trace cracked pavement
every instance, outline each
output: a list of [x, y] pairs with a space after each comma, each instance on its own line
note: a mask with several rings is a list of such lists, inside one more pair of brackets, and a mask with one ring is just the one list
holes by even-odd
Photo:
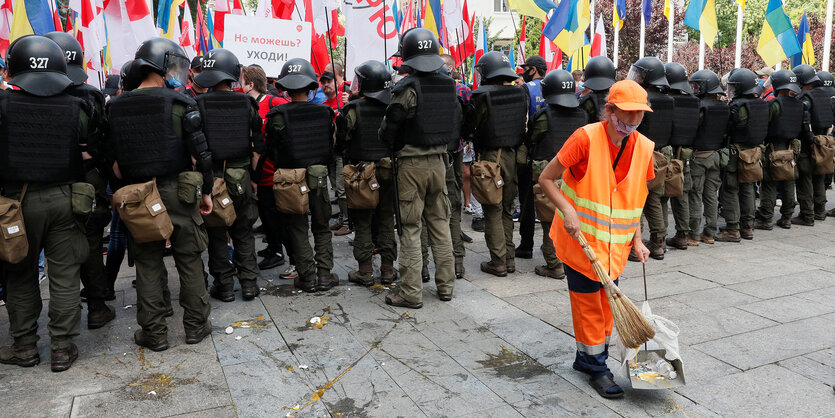
[[[212, 300], [213, 337], [197, 345], [185, 345], [181, 309], [175, 301], [175, 316], [169, 319], [169, 350], [158, 353], [138, 348], [131, 339], [136, 328], [134, 270], [124, 265], [117, 283], [116, 320], [99, 330], [86, 330], [86, 311], [82, 316], [82, 333], [76, 340], [80, 357], [69, 372], [50, 373], [46, 308], [39, 323], [41, 364], [30, 369], [0, 364], [0, 416], [193, 416], [198, 417], [320, 416], [491, 417], [577, 415], [610, 416], [835, 416], [835, 218], [812, 227], [794, 226], [791, 230], [755, 231], [755, 240], [669, 250], [665, 260], [647, 263], [648, 293], [653, 312], [674, 321], [681, 329], [680, 344], [688, 385], [674, 390], [639, 391], [627, 388], [624, 400], [604, 400], [587, 384], [585, 375], [571, 369], [575, 350], [566, 282], [536, 276], [532, 270], [543, 260], [536, 247], [534, 260], [517, 259], [517, 272], [499, 279], [480, 272], [477, 264], [489, 258], [482, 234], [469, 230], [469, 214], [461, 223], [475, 242], [467, 244], [466, 279], [457, 281], [452, 302], [439, 302], [433, 282], [425, 285], [424, 308], [412, 311], [385, 305], [386, 287], [377, 285], [369, 289], [347, 283], [347, 272], [356, 266], [347, 237], [334, 237], [335, 265], [342, 285], [314, 296], [294, 291], [291, 282], [277, 278], [284, 266], [261, 273], [262, 296], [250, 302], [241, 301], [239, 289], [233, 304]], [[621, 288], [637, 304], [644, 299], [640, 264], [630, 263], [621, 279]], [[10, 344], [6, 309], [0, 306], [0, 345]], [[177, 280], [169, 280], [173, 299], [178, 294]], [[176, 275], [171, 257], [166, 259], [170, 278]], [[41, 284], [43, 299], [49, 298], [46, 282]]]

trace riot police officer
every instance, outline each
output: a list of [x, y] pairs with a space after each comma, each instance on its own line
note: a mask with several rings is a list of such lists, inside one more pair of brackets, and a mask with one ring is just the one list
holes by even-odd
[[[105, 300], [115, 300], [115, 294], [110, 290], [104, 270], [103, 258], [101, 252], [104, 228], [110, 223], [111, 215], [106, 188], [106, 164], [100, 159], [85, 161], [85, 181], [95, 187], [96, 195], [94, 211], [84, 222], [89, 249], [88, 257], [81, 269], [81, 280], [84, 286], [81, 295], [86, 299], [88, 307], [88, 329], [98, 328], [115, 318], [115, 309], [105, 304]], [[101, 146], [104, 124], [104, 95], [100, 90], [86, 83], [87, 76], [83, 49], [78, 41], [70, 34], [56, 31], [48, 33], [44, 36], [56, 42], [62, 49], [67, 59], [68, 75], [73, 82], [66, 92], [87, 102], [92, 112], [89, 124], [91, 133], [88, 148]], [[97, 156], [103, 154], [96, 151]]]
[[602, 108], [605, 106], [608, 90], [615, 81], [616, 75], [616, 69], [614, 63], [607, 57], [603, 56], [591, 57], [585, 67], [583, 76], [584, 82], [583, 86], [584, 90], [580, 92], [579, 97], [580, 106], [588, 115], [588, 120], [593, 123], [599, 121]]
[[473, 97], [470, 103], [463, 133], [473, 136], [478, 161], [493, 161], [499, 164], [503, 181], [501, 202], [497, 204], [486, 204], [481, 201], [485, 215], [485, 238], [490, 254], [490, 261], [481, 263], [481, 270], [499, 277], [515, 272], [515, 247], [513, 243], [513, 212], [517, 186], [516, 171], [516, 150], [524, 138], [526, 118], [528, 106], [528, 97], [524, 90], [511, 84], [517, 77], [511, 66], [508, 58], [498, 51], [490, 51], [480, 58], [476, 66], [480, 79], [479, 88], [473, 92]]
[[[277, 85], [291, 96], [291, 101], [274, 107], [267, 113], [265, 129], [269, 151], [277, 169], [306, 169], [306, 182], [310, 190], [308, 194], [310, 214], [309, 225], [306, 214], [286, 214], [286, 222], [298, 276], [293, 282], [297, 288], [306, 292], [326, 291], [338, 284], [339, 278], [333, 272], [333, 256], [332, 237], [328, 224], [331, 214], [331, 208], [327, 183], [328, 170], [327, 165], [332, 153], [334, 141], [334, 113], [329, 106], [308, 102], [308, 93], [319, 86], [313, 66], [306, 60], [297, 58], [287, 61], [283, 67]], [[310, 247], [308, 235], [308, 225], [313, 234], [315, 250]]]
[[[541, 83], [545, 106], [536, 113], [529, 123], [528, 137], [527, 141], [530, 153], [534, 183], [538, 183], [539, 176], [547, 165], [557, 154], [565, 142], [575, 131], [588, 123], [588, 115], [583, 109], [579, 108], [579, 102], [575, 94], [575, 88], [573, 76], [565, 70], [559, 69], [548, 73]], [[561, 279], [565, 278], [564, 268], [560, 260], [556, 256], [556, 251], [549, 235], [554, 214], [550, 212], [547, 217], [540, 217], [543, 231], [543, 241], [540, 249], [547, 264], [535, 267], [535, 273], [540, 276]]]
[[[803, 104], [796, 96], [800, 94], [800, 88], [797, 82], [797, 75], [790, 70], [783, 69], [775, 72], [770, 76], [775, 98], [769, 102], [769, 116], [768, 133], [765, 140], [767, 156], [773, 155], [775, 151], [794, 150], [800, 151], [799, 139], [801, 135], [805, 111]], [[760, 203], [755, 218], [754, 229], [771, 230], [773, 227], [773, 218], [777, 189], [780, 189], [782, 203], [780, 208], [781, 218], [777, 221], [777, 225], [785, 229], [791, 228], [791, 218], [795, 208], [795, 184], [794, 179], [776, 181], [769, 170], [771, 165], [771, 158], [764, 158], [769, 163], [764, 169], [764, 177], [760, 187]], [[792, 160], [792, 169], [795, 161]]]
[[731, 100], [729, 105], [730, 113], [727, 131], [729, 142], [729, 158], [724, 174], [721, 193], [722, 214], [726, 221], [726, 228], [715, 237], [716, 241], [725, 242], [740, 242], [740, 238], [753, 239], [753, 224], [756, 208], [753, 182], [740, 182], [739, 177], [741, 153], [757, 148], [763, 143], [768, 131], [768, 105], [759, 96], [762, 90], [757, 81], [757, 76], [750, 70], [743, 68], [733, 70], [728, 79], [728, 95]]
[[792, 219], [792, 223], [807, 226], [813, 226], [815, 220], [822, 221], [826, 219], [826, 192], [824, 182], [824, 174], [817, 174], [815, 165], [811, 155], [815, 135], [830, 135], [834, 119], [831, 96], [827, 94], [821, 86], [822, 82], [815, 72], [814, 68], [807, 64], [796, 65], [792, 70], [797, 76], [802, 91], [798, 98], [804, 103], [809, 115], [809, 123], [805, 124], [801, 140], [803, 141], [801, 152], [798, 158], [799, 177], [796, 183], [800, 213], [797, 217]]
[[[710, 70], [699, 70], [690, 77], [690, 84], [695, 96], [699, 98], [699, 120], [696, 137], [693, 143], [694, 154], [691, 166], [691, 187], [689, 195], [690, 229], [690, 239], [699, 240], [707, 244], [713, 244], [717, 229], [718, 205], [718, 196], [721, 183], [719, 150], [723, 147], [724, 137], [730, 113], [727, 103], [719, 98], [725, 94], [721, 87], [719, 76]], [[702, 221], [702, 213], [704, 213], [705, 223], [702, 233], [698, 233]]]
[[79, 354], [73, 339], [80, 330], [79, 279], [81, 265], [87, 257], [89, 248], [75, 216], [88, 216], [93, 207], [73, 198], [75, 191], [91, 201], [94, 197], [90, 185], [76, 182], [84, 178], [84, 161], [93, 157], [90, 153], [88, 123], [91, 111], [88, 103], [64, 92], [73, 82], [67, 75], [67, 61], [61, 48], [50, 39], [39, 36], [25, 36], [12, 43], [7, 56], [12, 85], [21, 89], [0, 95], [0, 121], [4, 134], [0, 138], [0, 182], [4, 198], [20, 202], [25, 225], [9, 226], [4, 234], [25, 235], [28, 242], [28, 252], [23, 260], [15, 264], [3, 263], [7, 279], [9, 325], [14, 344], [0, 348], [0, 363], [30, 367], [39, 363], [37, 323], [42, 307], [37, 270], [39, 253], [43, 250], [49, 263], [48, 277], [50, 282], [49, 327], [52, 372], [68, 370]]
[[[188, 344], [197, 344], [211, 333], [210, 308], [204, 277], [201, 254], [207, 247], [208, 238], [200, 215], [208, 215], [212, 210], [211, 194], [213, 181], [211, 154], [202, 131], [202, 118], [194, 100], [173, 89], [185, 83], [189, 62], [180, 46], [166, 38], [153, 38], [141, 43], [135, 55], [141, 82], [136, 89], [122, 94], [108, 102], [106, 108], [109, 148], [115, 151], [114, 175], [124, 184], [137, 184], [155, 179], [160, 196], [174, 227], [170, 240], [180, 283], [179, 303], [184, 309], [183, 323]], [[137, 321], [142, 328], [134, 333], [134, 343], [155, 351], [167, 350], [168, 346], [165, 316], [171, 314], [170, 301], [163, 255], [165, 240], [139, 243], [128, 233], [128, 245], [133, 254], [137, 273]], [[189, 193], [178, 194], [178, 187], [200, 189], [200, 199]]]
[[423, 219], [427, 224], [436, 269], [435, 278], [439, 298], [443, 301], [452, 300], [455, 277], [449, 223], [450, 215], [449, 202], [445, 185], [446, 158], [448, 143], [459, 133], [454, 124], [460, 124], [460, 105], [456, 98], [455, 80], [438, 72], [445, 62], [440, 58], [438, 40], [428, 29], [414, 28], [406, 32], [401, 39], [400, 49], [403, 60], [402, 70], [409, 74], [392, 89], [392, 101], [388, 108], [379, 132], [380, 138], [395, 154], [396, 177], [401, 225], [399, 270], [402, 280], [399, 291], [386, 296], [386, 304], [415, 309], [423, 307], [422, 296], [420, 235]]
[[365, 165], [374, 164], [379, 196], [379, 203], [375, 209], [363, 209], [347, 208], [354, 225], [353, 254], [358, 263], [358, 269], [349, 273], [349, 281], [366, 286], [374, 285], [372, 258], [375, 245], [372, 241], [373, 218], [376, 220], [378, 230], [376, 239], [378, 251], [381, 256], [380, 283], [391, 284], [396, 276], [393, 264], [397, 254], [394, 232], [394, 194], [392, 182], [391, 161], [387, 146], [379, 140], [378, 132], [387, 108], [391, 100], [391, 75], [385, 66], [377, 61], [367, 61], [355, 68], [356, 86], [352, 85], [359, 97], [343, 107], [337, 119], [337, 148], [344, 149], [347, 163], [359, 168]]
[[691, 165], [693, 150], [692, 146], [696, 137], [699, 120], [699, 99], [692, 95], [692, 90], [689, 83], [687, 71], [681, 64], [673, 62], [665, 64], [665, 73], [669, 85], [668, 94], [674, 101], [673, 129], [670, 139], [670, 144], [673, 148], [673, 158], [683, 162], [683, 184], [682, 195], [662, 199], [662, 210], [665, 227], [667, 223], [667, 201], [671, 203], [675, 223], [676, 235], [666, 239], [666, 244], [683, 251], [689, 246], [697, 246], [699, 241], [687, 238], [691, 232], [690, 227], [689, 193], [692, 186], [691, 175]]
[[[262, 122], [255, 100], [246, 94], [232, 91], [232, 84], [239, 79], [241, 67], [236, 56], [228, 50], [218, 48], [207, 52], [203, 57], [203, 70], [194, 77], [194, 84], [210, 90], [195, 97], [203, 120], [203, 130], [212, 155], [214, 176], [224, 179], [236, 213], [236, 220], [228, 227], [214, 225], [207, 227], [209, 242], [209, 271], [215, 281], [209, 293], [213, 298], [226, 302], [235, 300], [233, 275], [239, 279], [243, 300], [251, 300], [261, 292], [256, 282], [259, 272], [255, 253], [255, 245], [252, 227], [258, 216], [250, 175], [250, 167], [255, 167], [253, 152], [263, 154]], [[234, 250], [231, 264], [227, 244], [227, 233], [231, 239]]]
[[[659, 91], [669, 86], [664, 65], [657, 57], [645, 57], [640, 59], [633, 64], [627, 77], [644, 87], [648, 94], [648, 102], [653, 111], [645, 113], [643, 120], [637, 130], [655, 143], [655, 151], [654, 158], [672, 160], [672, 148], [669, 144], [672, 134], [675, 100]], [[666, 249], [665, 237], [666, 231], [661, 200], [664, 194], [663, 182], [660, 187], [649, 191], [645, 206], [644, 211], [650, 231], [650, 239], [647, 245], [651, 257], [658, 260], [663, 260]], [[633, 252], [630, 259], [637, 262]]]

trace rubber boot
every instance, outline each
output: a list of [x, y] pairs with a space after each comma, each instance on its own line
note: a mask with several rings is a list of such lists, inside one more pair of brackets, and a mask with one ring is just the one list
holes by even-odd
[[370, 259], [360, 262], [359, 261], [358, 270], [351, 271], [348, 276], [349, 282], [359, 284], [366, 287], [373, 285], [375, 281], [373, 275], [373, 270], [372, 259], [368, 258]]

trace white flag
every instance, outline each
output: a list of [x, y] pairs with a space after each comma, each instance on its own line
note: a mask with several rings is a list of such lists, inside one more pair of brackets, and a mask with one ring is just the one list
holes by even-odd
[[384, 62], [394, 54], [398, 48], [399, 41], [395, 25], [395, 19], [392, 14], [392, 6], [395, 0], [384, 0], [377, 6], [369, 6], [368, 2], [360, 0], [345, 0], [343, 4], [346, 21], [347, 57], [346, 74], [353, 74], [353, 69], [367, 60], [373, 60]]

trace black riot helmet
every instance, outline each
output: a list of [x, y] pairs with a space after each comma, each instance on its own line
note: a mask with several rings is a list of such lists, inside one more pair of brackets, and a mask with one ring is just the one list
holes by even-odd
[[498, 81], [511, 81], [515, 80], [519, 77], [512, 68], [508, 57], [502, 53], [497, 51], [491, 51], [486, 53], [480, 58], [475, 66], [483, 80]]
[[649, 56], [640, 59], [631, 66], [627, 79], [632, 80], [643, 86], [652, 86], [665, 87], [669, 86], [664, 65], [657, 57]]
[[135, 58], [140, 68], [153, 71], [161, 75], [165, 78], [167, 85], [174, 88], [182, 86], [186, 84], [188, 80], [188, 71], [190, 67], [190, 61], [185, 54], [184, 50], [176, 43], [169, 39], [161, 37], [155, 37], [145, 41], [140, 45], [135, 54]]
[[665, 63], [665, 75], [671, 89], [675, 89], [685, 93], [692, 94], [693, 92], [689, 84], [687, 70], [680, 64], [675, 62]]
[[796, 75], [792, 70], [782, 69], [775, 72], [770, 76], [771, 80], [771, 84], [775, 93], [781, 90], [789, 90], [799, 94], [801, 90], [798, 83], [798, 79]]
[[237, 82], [240, 76], [241, 66], [236, 56], [231, 51], [224, 49], [219, 48], [208, 51], [203, 57], [202, 62], [202, 71], [194, 76], [194, 82], [199, 86], [205, 88], [213, 87], [224, 81]]
[[67, 64], [67, 73], [74, 85], [79, 85], [87, 80], [88, 75], [85, 69], [84, 51], [80, 43], [70, 34], [58, 31], [52, 31], [43, 36], [52, 40], [60, 46], [66, 56]]
[[66, 58], [61, 47], [53, 41], [42, 36], [31, 35], [19, 38], [10, 45], [7, 54], [7, 62], [9, 74], [11, 78], [10, 84], [14, 85], [31, 94], [44, 97], [55, 95], [63, 91], [72, 84], [72, 80], [67, 76], [67, 67]]
[[597, 56], [589, 59], [585, 67], [583, 76], [584, 82], [583, 86], [594, 91], [603, 91], [607, 90], [615, 83], [616, 75], [616, 69], [612, 60], [605, 56]]
[[[287, 91], [297, 91], [301, 90], [308, 91], [318, 88], [317, 76], [314, 68], [307, 60], [300, 58], [295, 58], [287, 61], [283, 66], [276, 84], [280, 88]], [[204, 62], [204, 72], [205, 70], [205, 60]]]
[[756, 74], [747, 68], [739, 68], [731, 71], [728, 81], [728, 96], [732, 99], [743, 96], [750, 95], [756, 95], [762, 93], [762, 87], [757, 83], [758, 78]]
[[361, 95], [388, 105], [391, 100], [391, 83], [392, 79], [391, 74], [383, 63], [373, 60], [369, 60], [356, 67], [354, 71], [356, 76], [355, 82]]
[[132, 60], [127, 62], [122, 66], [120, 74], [123, 91], [130, 91], [136, 89], [142, 82], [142, 72], [139, 64], [137, 60]]
[[400, 51], [403, 61], [403, 65], [407, 66], [417, 71], [426, 72], [433, 72], [438, 70], [444, 63], [439, 54], [439, 42], [436, 36], [429, 30], [422, 28], [412, 28], [403, 35], [400, 41]]
[[821, 87], [825, 92], [827, 94], [835, 98], [835, 79], [831, 73], [827, 71], [820, 71], [816, 73], [818, 77], [821, 81]]
[[694, 95], [702, 99], [707, 94], [717, 94], [724, 95], [725, 93], [722, 89], [718, 75], [712, 71], [707, 69], [703, 69], [692, 74], [689, 81]]
[[820, 79], [815, 71], [813, 67], [807, 64], [803, 64], [795, 66], [791, 70], [796, 74], [798, 78], [798, 83], [802, 86], [811, 85], [816, 88], [820, 83]]
[[541, 82], [541, 89], [545, 104], [556, 105], [567, 107], [575, 107], [579, 106], [579, 102], [575, 93], [575, 84], [573, 76], [568, 71], [560, 69], [549, 71]]

